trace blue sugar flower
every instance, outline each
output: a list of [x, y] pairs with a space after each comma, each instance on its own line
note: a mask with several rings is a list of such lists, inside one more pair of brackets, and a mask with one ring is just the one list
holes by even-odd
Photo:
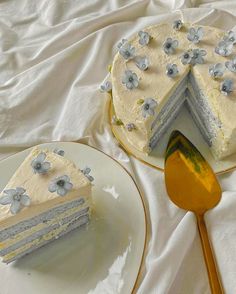
[[201, 27], [196, 28], [196, 29], [192, 27], [193, 28], [190, 28], [188, 33], [187, 35], [187, 39], [195, 44], [199, 42], [203, 37], [204, 31], [203, 33], [203, 28]]
[[173, 29], [177, 30], [177, 31], [181, 29], [183, 25], [183, 22], [180, 20], [175, 20], [173, 23]]
[[195, 65], [196, 64], [202, 64], [204, 63], [204, 59], [203, 56], [204, 56], [208, 53], [205, 50], [201, 49], [196, 48], [198, 49], [193, 49], [192, 52], [191, 64]]
[[112, 85], [110, 81], [105, 81], [100, 87], [101, 92], [111, 92], [112, 88]]
[[51, 164], [48, 162], [44, 161], [46, 157], [46, 154], [43, 152], [40, 152], [36, 158], [32, 160], [31, 164], [34, 173], [43, 174], [47, 173], [51, 167]]
[[56, 148], [52, 151], [56, 154], [62, 156], [64, 156], [65, 152], [64, 150], [57, 148]]
[[[133, 58], [134, 58], [135, 54], [135, 49], [131, 44], [126, 41], [123, 44], [123, 45], [120, 44], [121, 45], [119, 49], [119, 53], [123, 56], [124, 59], [129, 60]], [[119, 46], [119, 44], [117, 45]]]
[[233, 48], [233, 44], [229, 42], [221, 41], [215, 49], [215, 52], [220, 55], [225, 57], [230, 55], [232, 52]]
[[141, 107], [142, 112], [142, 116], [145, 118], [149, 116], [154, 116], [155, 112], [155, 109], [158, 104], [157, 101], [152, 98], [147, 98], [142, 105], [142, 109]]
[[178, 40], [174, 40], [171, 38], [167, 38], [163, 45], [163, 49], [165, 53], [169, 55], [169, 54], [173, 54], [178, 46]]
[[184, 52], [181, 57], [181, 60], [182, 64], [187, 65], [185, 64], [190, 64], [192, 60], [193, 55], [191, 50], [187, 50], [189, 51]]
[[123, 83], [126, 87], [126, 88], [131, 90], [138, 87], [139, 82], [136, 73], [135, 73], [130, 70], [126, 70], [124, 75], [122, 79], [122, 85]]
[[29, 206], [31, 201], [29, 196], [25, 194], [26, 190], [25, 189], [21, 187], [17, 187], [16, 189], [12, 189], [4, 190], [3, 192], [5, 195], [0, 198], [0, 204], [5, 205], [11, 205], [10, 208], [11, 213], [14, 214], [18, 213], [24, 206]]
[[138, 33], [139, 37], [139, 44], [143, 46], [148, 45], [151, 39], [151, 37], [148, 33], [143, 31], [139, 31]]
[[226, 68], [232, 72], [236, 73], [236, 58], [233, 59], [233, 60], [225, 62], [225, 64]]
[[91, 169], [88, 167], [86, 167], [82, 170], [80, 171], [87, 177], [90, 182], [94, 181], [94, 178], [90, 175]]
[[215, 64], [214, 64], [209, 67], [209, 74], [214, 78], [218, 78], [223, 76], [224, 72], [225, 69], [223, 64], [219, 63]]
[[65, 196], [73, 187], [73, 185], [70, 181], [70, 179], [67, 175], [63, 175], [63, 176], [58, 177], [51, 181], [50, 185], [49, 183], [48, 191], [52, 193], [54, 192], [58, 192], [56, 193], [61, 196]]
[[135, 123], [127, 123], [129, 124], [125, 124], [127, 125], [125, 126], [128, 131], [130, 132], [136, 129], [135, 125], [133, 124]]
[[226, 42], [232, 43], [233, 45], [236, 44], [236, 33], [232, 31], [230, 31], [224, 36], [223, 40]]
[[233, 81], [230, 79], [226, 79], [221, 83], [220, 87], [221, 93], [225, 95], [229, 95], [233, 90]]
[[173, 78], [177, 76], [179, 72], [176, 64], [167, 64], [166, 69], [166, 73], [168, 77]]
[[150, 64], [148, 59], [145, 55], [144, 57], [137, 57], [135, 58], [135, 62], [136, 64], [139, 69], [144, 71], [147, 70]]
[[120, 49], [127, 41], [128, 43], [128, 40], [124, 38], [121, 40], [122, 41], [118, 43], [117, 48]]

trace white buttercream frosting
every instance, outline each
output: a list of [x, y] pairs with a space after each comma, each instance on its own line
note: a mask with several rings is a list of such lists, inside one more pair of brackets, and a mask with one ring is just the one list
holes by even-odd
[[[214, 80], [209, 73], [209, 66], [213, 64], [220, 63], [225, 64], [226, 61], [231, 60], [236, 52], [236, 46], [234, 46], [232, 54], [227, 57], [223, 57], [215, 53], [215, 48], [223, 37], [225, 32], [216, 28], [205, 26], [201, 26], [205, 32], [203, 38], [199, 43], [194, 44], [187, 39], [187, 34], [190, 27], [200, 27], [195, 25], [186, 24], [178, 31], [174, 30], [171, 24], [159, 24], [142, 30], [146, 32], [153, 38], [147, 46], [140, 46], [138, 33], [129, 41], [136, 49], [136, 56], [147, 56], [150, 62], [148, 70], [142, 71], [137, 67], [134, 60], [125, 61], [123, 57], [117, 52], [113, 62], [111, 75], [113, 103], [116, 115], [125, 125], [129, 123], [134, 123], [137, 129], [129, 133], [123, 126], [122, 128], [125, 133], [128, 140], [134, 147], [144, 152], [149, 152], [148, 144], [153, 134], [151, 130], [151, 126], [156, 116], [150, 116], [147, 119], [142, 116], [141, 106], [136, 102], [140, 99], [153, 98], [159, 103], [156, 109], [156, 115], [157, 115], [168, 101], [168, 99], [185, 76], [191, 71], [195, 78], [199, 87], [202, 91], [213, 115], [220, 120], [221, 127], [217, 129], [213, 139], [211, 148], [215, 156], [220, 158], [230, 154], [236, 151], [236, 91], [232, 92], [229, 96], [224, 96], [220, 90], [220, 85], [223, 80], [228, 78], [233, 80], [236, 87], [236, 74], [227, 70], [221, 78]], [[204, 56], [205, 64], [187, 65], [183, 65], [181, 61], [181, 55], [189, 49], [195, 48], [204, 49], [208, 54]], [[122, 78], [126, 69], [128, 69], [136, 73], [139, 79], [139, 86], [132, 90], [128, 90], [122, 82]], [[174, 54], [169, 55], [165, 54], [162, 45], [168, 37], [178, 40], [179, 45]], [[166, 74], [166, 65], [169, 63], [177, 65], [179, 72], [178, 76], [174, 78], [169, 78]]]

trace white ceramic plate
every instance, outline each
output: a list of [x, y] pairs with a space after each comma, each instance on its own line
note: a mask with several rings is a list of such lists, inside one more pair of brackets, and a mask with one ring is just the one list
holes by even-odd
[[[38, 145], [42, 147], [46, 147], [51, 149], [60, 148], [65, 151], [65, 156], [71, 159], [81, 168], [87, 166], [91, 167], [91, 175], [95, 178], [94, 183], [93, 194], [96, 210], [89, 225], [85, 228], [78, 229], [19, 260], [11, 264], [7, 265], [0, 262], [0, 294], [14, 294], [18, 293], [31, 294], [49, 294], [116, 293], [131, 293], [140, 270], [146, 239], [146, 223], [145, 212], [141, 196], [133, 180], [121, 165], [103, 153], [82, 143], [66, 143], [53, 143]], [[0, 162], [0, 189], [4, 188], [9, 179], [26, 156], [31, 151], [28, 149]]]
[[[208, 146], [204, 140], [199, 130], [193, 121], [193, 120], [187, 109], [183, 107], [180, 113], [166, 132], [158, 144], [151, 153], [152, 154], [147, 155], [134, 148], [129, 142], [124, 131], [122, 127], [111, 124], [113, 133], [120, 144], [130, 155], [132, 155], [146, 164], [163, 171], [164, 169], [164, 157], [165, 151], [170, 135], [173, 130], [178, 130], [182, 132], [199, 150], [212, 167], [215, 173], [219, 174], [227, 172], [232, 170], [236, 168], [236, 153], [230, 156], [225, 159], [217, 161], [213, 157]], [[110, 111], [110, 120], [114, 113], [113, 107], [111, 104]]]

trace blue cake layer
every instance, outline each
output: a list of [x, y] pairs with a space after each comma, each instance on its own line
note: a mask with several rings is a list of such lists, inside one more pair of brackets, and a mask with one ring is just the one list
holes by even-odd
[[25, 245], [26, 244], [31, 242], [56, 229], [65, 224], [78, 219], [79, 218], [83, 215], [87, 214], [89, 210], [89, 207], [88, 207], [84, 209], [83, 209], [78, 212], [72, 214], [64, 218], [60, 219], [60, 221], [47, 227], [42, 229], [38, 231], [33, 233], [25, 238], [4, 249], [0, 250], [0, 255], [3, 256]]
[[169, 97], [167, 102], [160, 111], [152, 124], [151, 129], [152, 130], [154, 129], [156, 125], [166, 117], [173, 108], [173, 106], [176, 106], [184, 93], [186, 89], [188, 77], [187, 75], [180, 83], [176, 88], [171, 96]]
[[175, 105], [171, 108], [169, 116], [166, 117], [161, 125], [159, 126], [154, 134], [150, 140], [149, 147], [152, 149], [156, 146], [157, 142], [158, 142], [165, 132], [169, 127], [173, 121], [178, 115], [180, 111], [185, 100], [183, 98], [176, 107], [176, 105]]
[[[211, 146], [212, 141], [215, 136], [217, 129], [221, 128], [221, 124], [218, 118], [213, 114], [205, 96], [202, 91], [197, 84], [192, 74], [190, 72], [180, 83], [174, 92], [170, 97], [165, 105], [158, 114], [153, 123], [150, 130], [153, 130], [153, 134], [149, 142], [149, 148], [154, 149], [156, 145], [173, 121], [177, 116], [181, 108], [184, 103], [186, 104], [189, 111], [207, 143]], [[192, 88], [192, 92], [187, 88]]]
[[18, 234], [35, 226], [39, 224], [40, 223], [46, 223], [54, 218], [55, 216], [63, 213], [67, 210], [73, 208], [73, 207], [83, 205], [85, 202], [84, 198], [80, 198], [80, 199], [75, 200], [56, 207], [29, 219], [22, 221], [8, 228], [4, 229], [0, 231], [0, 242], [1, 242], [9, 238], [11, 238]]
[[61, 233], [53, 237], [49, 240], [45, 240], [40, 242], [40, 240], [39, 239], [39, 243], [26, 250], [22, 252], [10, 259], [4, 260], [5, 263], [9, 263], [22, 257], [41, 247], [46, 245], [54, 240], [59, 238], [73, 230], [77, 228], [87, 224], [89, 221], [89, 217], [86, 213], [86, 215], [84, 215], [75, 220], [71, 221]]

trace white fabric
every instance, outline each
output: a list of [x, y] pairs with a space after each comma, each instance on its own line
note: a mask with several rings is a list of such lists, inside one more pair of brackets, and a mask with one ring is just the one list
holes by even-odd
[[[108, 96], [100, 93], [97, 89], [107, 73], [107, 65], [111, 63], [116, 50], [116, 45], [121, 38], [128, 37], [145, 26], [182, 17], [186, 21], [212, 25], [224, 29], [233, 29], [236, 19], [236, 1], [232, 0], [219, 1], [175, 0], [146, 0], [140, 1], [106, 0], [30, 0], [12, 1], [0, 2], [0, 46], [1, 50], [0, 67], [0, 154], [1, 158], [31, 145], [54, 140], [82, 140], [101, 149], [120, 161], [135, 177], [144, 195], [148, 213], [150, 227], [148, 249], [139, 286], [138, 293], [171, 294], [210, 293], [208, 281], [195, 220], [191, 213], [185, 213], [170, 202], [166, 194], [162, 173], [144, 165], [138, 161], [128, 157], [118, 146], [112, 135], [107, 116], [109, 100]], [[221, 203], [207, 215], [207, 224], [217, 258], [226, 294], [234, 294], [236, 290], [236, 184], [236, 172], [220, 177], [224, 192]]]

